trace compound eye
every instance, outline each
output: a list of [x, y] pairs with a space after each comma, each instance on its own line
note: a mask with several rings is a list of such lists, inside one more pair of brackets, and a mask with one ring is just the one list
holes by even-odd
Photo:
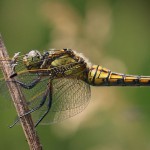
[[31, 51], [27, 54], [25, 54], [29, 57], [40, 57], [41, 56], [40, 52], [36, 50], [33, 50]]
[[27, 55], [27, 56], [30, 60], [30, 58], [33, 60], [38, 58], [39, 59], [42, 57], [39, 51], [35, 50], [30, 51]]

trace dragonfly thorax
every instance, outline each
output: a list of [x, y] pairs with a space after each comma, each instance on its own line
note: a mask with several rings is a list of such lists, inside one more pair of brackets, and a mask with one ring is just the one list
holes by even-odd
[[83, 77], [83, 75], [85, 72], [87, 65], [87, 64], [83, 57], [79, 55], [74, 51], [70, 49], [63, 49], [57, 50], [51, 49], [53, 50], [46, 51], [42, 53], [36, 50], [33, 50], [26, 54], [23, 58], [23, 63], [28, 71], [33, 74], [36, 73], [40, 73], [41, 76], [51, 76], [51, 78], [55, 78], [69, 76], [78, 76], [78, 75]]
[[76, 55], [73, 50], [68, 49], [56, 50], [52, 49], [52, 50], [47, 51], [42, 54], [38, 51], [37, 50], [33, 50], [26, 54], [23, 58], [23, 62], [26, 67], [28, 70], [35, 69], [49, 69], [47, 68], [62, 66], [74, 63], [76, 63], [82, 60], [83, 61], [85, 61], [81, 57]]

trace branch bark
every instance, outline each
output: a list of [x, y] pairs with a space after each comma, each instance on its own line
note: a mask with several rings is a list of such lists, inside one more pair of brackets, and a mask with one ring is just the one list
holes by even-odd
[[[31, 116], [30, 114], [21, 118], [20, 121], [25, 135], [28, 142], [28, 143], [30, 150], [42, 150], [42, 147], [40, 143], [39, 138], [35, 130], [33, 121], [32, 120]], [[24, 97], [19, 86], [14, 82], [7, 82], [7, 85], [11, 96], [17, 112], [18, 116], [22, 116], [26, 112], [28, 111], [28, 108]], [[11, 65], [5, 61], [0, 61], [1, 65], [2, 71], [4, 75], [5, 80], [8, 80], [9, 77], [9, 81], [13, 81], [16, 79], [10, 79], [9, 76], [11, 75], [12, 71]], [[9, 56], [5, 47], [4, 43], [2, 39], [2, 37], [0, 34], [0, 57], [2, 60], [8, 58], [9, 58]]]

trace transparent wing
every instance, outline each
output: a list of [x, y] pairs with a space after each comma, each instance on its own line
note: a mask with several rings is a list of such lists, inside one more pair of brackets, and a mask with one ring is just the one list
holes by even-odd
[[[42, 120], [43, 124], [49, 124], [61, 121], [68, 118], [73, 116], [79, 113], [83, 110], [85, 109], [89, 102], [91, 92], [90, 91], [90, 86], [83, 81], [76, 78], [82, 72], [78, 72], [74, 74], [73, 73], [72, 77], [66, 77], [52, 80], [52, 105], [50, 111], [43, 121]], [[24, 95], [26, 99], [26, 101], [30, 109], [37, 107], [40, 103], [43, 97], [45, 92], [47, 89], [47, 85], [50, 81], [50, 77], [48, 76], [44, 76], [38, 83], [36, 86], [31, 89], [27, 89], [21, 88]], [[33, 73], [28, 72], [22, 61], [22, 59], [23, 55], [18, 58], [17, 64], [15, 68], [15, 70], [18, 74], [16, 78], [17, 78], [17, 80], [26, 84], [30, 84], [33, 80], [35, 80], [39, 77], [39, 73], [38, 70]], [[36, 122], [47, 109], [48, 101], [49, 101], [49, 97], [47, 97], [44, 106], [42, 107], [38, 110], [33, 113], [32, 114], [34, 121]], [[5, 84], [5, 83], [2, 76], [0, 76], [1, 77], [0, 82]], [[4, 88], [0, 89], [4, 91]], [[0, 90], [0, 93], [4, 93], [3, 91], [1, 92]]]
[[[34, 107], [38, 106], [40, 103], [42, 99], [42, 96], [43, 98], [45, 92], [47, 88], [47, 84], [49, 81], [49, 77], [44, 77], [46, 78], [41, 79], [36, 86], [31, 89], [26, 89], [22, 87], [21, 88], [22, 92], [25, 97], [27, 103], [30, 107], [28, 108], [32, 109]], [[26, 77], [25, 75], [24, 81], [25, 81], [29, 78], [31, 78], [30, 80], [33, 81], [31, 80], [32, 78], [36, 78], [36, 76], [32, 76], [34, 75]], [[29, 82], [28, 80], [27, 84]], [[31, 104], [32, 102], [32, 106]]]
[[[59, 78], [61, 79], [56, 79], [52, 81], [52, 105], [50, 111], [40, 124], [50, 124], [54, 123], [59, 122], [66, 119], [71, 117], [81, 112], [85, 109], [88, 104], [90, 100], [91, 91], [90, 90], [90, 86], [83, 81], [76, 78]], [[48, 96], [44, 106], [32, 114], [33, 117], [35, 122], [39, 119], [42, 114], [47, 110], [48, 98]], [[43, 90], [43, 93], [41, 92], [38, 97], [31, 101], [30, 100], [29, 107], [32, 108], [39, 102], [39, 101], [42, 97], [44, 92]]]
[[[0, 97], [1, 99], [5, 97], [6, 98], [10, 98], [8, 89], [6, 83], [6, 82], [3, 75], [1, 63], [0, 65]], [[9, 63], [9, 61], [4, 61], [7, 63]]]
[[11, 108], [12, 107], [12, 103], [9, 101], [11, 101], [11, 97], [6, 83], [7, 81], [6, 82], [3, 76], [2, 70], [1, 69], [1, 65], [0, 67], [0, 100], [1, 102], [0, 109], [6, 109], [6, 110]]

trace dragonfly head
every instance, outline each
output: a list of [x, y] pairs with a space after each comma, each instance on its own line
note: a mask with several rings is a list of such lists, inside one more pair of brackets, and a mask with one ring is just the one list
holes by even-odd
[[28, 69], [35, 69], [40, 68], [41, 61], [42, 57], [41, 53], [37, 50], [31, 50], [30, 52], [26, 54], [23, 58], [23, 62]]

